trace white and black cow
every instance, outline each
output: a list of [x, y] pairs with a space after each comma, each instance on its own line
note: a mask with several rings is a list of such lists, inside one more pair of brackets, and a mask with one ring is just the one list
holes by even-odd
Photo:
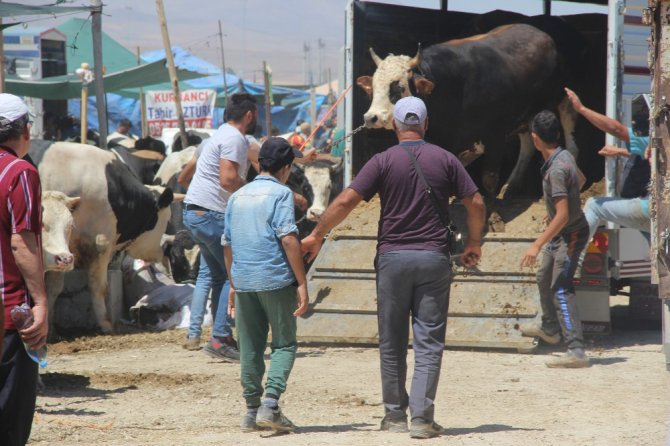
[[[39, 171], [43, 188], [62, 192], [67, 195], [80, 197], [80, 202], [72, 214], [74, 225], [70, 242], [71, 249], [75, 256], [76, 265], [87, 270], [94, 314], [101, 329], [108, 334], [113, 328], [107, 313], [105, 298], [107, 290], [107, 269], [113, 253], [123, 249], [132, 257], [152, 262], [160, 261], [162, 257], [160, 242], [170, 216], [170, 204], [174, 198], [170, 188], [143, 185], [113, 153], [88, 145], [73, 143], [59, 142], [53, 144], [46, 152], [39, 166]], [[63, 283], [62, 274], [49, 274], [47, 286], [51, 305], [62, 289]]]
[[110, 150], [116, 154], [123, 163], [127, 164], [130, 169], [143, 184], [153, 184], [154, 177], [165, 158], [165, 144], [161, 141], [148, 137], [137, 140], [129, 138], [133, 143], [135, 147], [129, 148], [121, 144], [110, 145]]
[[321, 155], [313, 162], [305, 165], [297, 164], [294, 165], [304, 171], [304, 174], [312, 190], [313, 200], [307, 212], [307, 219], [313, 222], [317, 222], [329, 204], [343, 189], [343, 163], [341, 158], [335, 158], [328, 156]]
[[415, 57], [389, 55], [383, 60], [370, 48], [370, 52], [377, 67], [373, 76], [360, 76], [356, 83], [372, 97], [372, 104], [364, 116], [366, 127], [392, 129], [392, 107], [400, 98], [412, 95], [421, 97], [426, 103], [429, 114], [429, 130], [425, 138], [457, 154], [465, 166], [483, 154], [483, 170], [480, 177], [475, 179], [483, 188], [489, 197], [495, 197], [501, 185], [499, 179], [504, 153], [504, 141], [510, 134], [521, 133], [521, 153], [509, 180], [509, 189], [521, 185], [523, 169], [535, 152], [528, 131], [528, 121], [541, 109], [558, 109], [566, 138], [566, 146], [575, 156], [577, 149], [573, 136], [576, 114], [569, 104], [563, 90], [565, 84], [564, 67], [554, 41], [549, 35], [533, 26], [525, 24], [513, 24], [498, 27], [487, 33], [432, 45], [418, 52]]

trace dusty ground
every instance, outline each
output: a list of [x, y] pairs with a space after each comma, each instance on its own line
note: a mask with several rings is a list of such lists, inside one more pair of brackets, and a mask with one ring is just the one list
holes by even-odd
[[[382, 416], [377, 352], [375, 348], [302, 347], [283, 402], [286, 414], [300, 427], [298, 433], [273, 437], [269, 432], [241, 434], [237, 427], [243, 407], [238, 365], [218, 362], [199, 352], [188, 352], [180, 347], [183, 331], [166, 332], [86, 337], [55, 344], [50, 349], [50, 365], [42, 375], [45, 387], [38, 398], [31, 445], [231, 445], [243, 444], [342, 445], [409, 444], [408, 435], [381, 433], [377, 429]], [[555, 351], [541, 350], [537, 356], [506, 352], [446, 350], [437, 402], [435, 418], [448, 429], [446, 438], [425, 441], [429, 444], [478, 445], [666, 445], [670, 412], [670, 373], [665, 371], [659, 331], [626, 331], [588, 340], [594, 364], [589, 370], [548, 370], [542, 362]]]

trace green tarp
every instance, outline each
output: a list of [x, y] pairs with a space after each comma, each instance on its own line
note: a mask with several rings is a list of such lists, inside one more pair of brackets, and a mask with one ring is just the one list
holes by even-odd
[[7, 17], [31, 15], [60, 14], [64, 14], [88, 11], [94, 9], [90, 6], [86, 6], [70, 7], [58, 6], [58, 3], [40, 6], [35, 6], [4, 2], [0, 4], [0, 17]]
[[[15, 77], [5, 79], [7, 92], [18, 95], [44, 99], [62, 99], [79, 98], [81, 94], [82, 83], [76, 75], [65, 75], [36, 80], [22, 80]], [[161, 82], [169, 82], [169, 76], [168, 71], [165, 65], [166, 61], [162, 59], [154, 62], [108, 74], [104, 76], [104, 86], [106, 92], [113, 92], [127, 88], [146, 86]], [[191, 79], [202, 77], [200, 73], [183, 70], [178, 70], [179, 79]], [[88, 86], [91, 92], [94, 88], [95, 81]]]

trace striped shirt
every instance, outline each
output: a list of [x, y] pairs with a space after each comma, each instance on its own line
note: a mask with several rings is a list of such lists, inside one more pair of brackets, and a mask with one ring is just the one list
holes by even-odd
[[11, 235], [27, 231], [36, 234], [40, 254], [39, 258], [42, 262], [41, 231], [41, 190], [39, 176], [36, 168], [26, 161], [18, 158], [12, 149], [0, 145], [0, 288], [5, 314], [4, 329], [9, 330], [15, 330], [10, 314], [11, 308], [24, 302], [31, 303], [29, 293], [24, 280], [16, 264], [11, 247]]

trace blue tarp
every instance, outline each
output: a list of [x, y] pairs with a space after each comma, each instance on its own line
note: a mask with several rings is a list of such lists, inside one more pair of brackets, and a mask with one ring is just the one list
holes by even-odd
[[[299, 119], [309, 121], [310, 99], [310, 92], [283, 87], [272, 87], [276, 105], [272, 107], [272, 125], [278, 128], [281, 134], [294, 130]], [[176, 67], [213, 75], [180, 82], [180, 89], [212, 89], [217, 91], [217, 103], [223, 103], [223, 79], [220, 68], [198, 57], [179, 47], [172, 47]], [[139, 100], [133, 98], [133, 91], [129, 90], [122, 95], [112, 94], [107, 94], [107, 107], [110, 133], [124, 117], [130, 119], [133, 124], [132, 133], [140, 134], [141, 122]], [[97, 113], [95, 109], [95, 97], [89, 97], [89, 128], [98, 129]], [[239, 92], [239, 78], [231, 73], [226, 73], [226, 79], [229, 95]], [[243, 81], [243, 86], [246, 92], [261, 97], [264, 92], [264, 85]], [[146, 63], [161, 59], [165, 56], [164, 49], [143, 53], [142, 58]], [[223, 108], [217, 107], [214, 112], [213, 124], [216, 128], [223, 123]], [[80, 100], [70, 100], [68, 105], [69, 113], [79, 117]], [[267, 134], [265, 127], [265, 107], [259, 102], [259, 124], [263, 129], [263, 134]], [[146, 87], [145, 90], [170, 90], [169, 84], [162, 84], [154, 87]], [[316, 101], [317, 111], [325, 102], [326, 96], [317, 95]], [[280, 104], [284, 101], [296, 105], [284, 106]]]

